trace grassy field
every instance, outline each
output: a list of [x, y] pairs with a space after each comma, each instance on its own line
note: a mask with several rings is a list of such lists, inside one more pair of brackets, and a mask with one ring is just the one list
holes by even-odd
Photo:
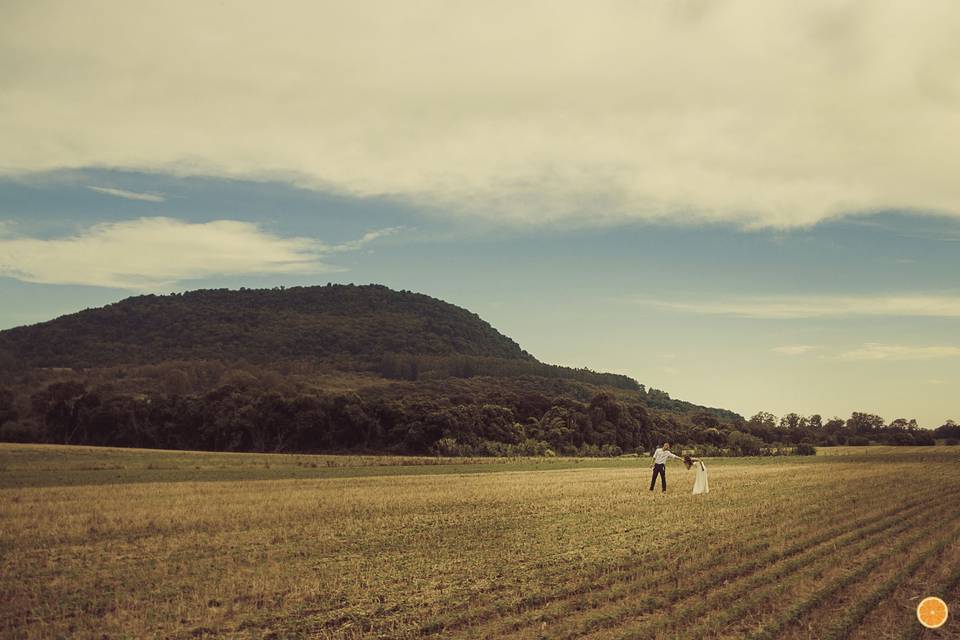
[[[478, 460], [195, 453], [0, 444], [0, 636], [16, 638], [97, 637], [540, 638], [957, 638], [960, 626], [960, 447], [824, 449], [815, 457], [709, 460], [711, 494], [691, 496], [694, 473], [675, 463], [667, 469], [672, 492], [648, 494], [649, 458]], [[940, 595], [954, 608], [946, 627], [922, 635], [913, 610], [925, 595]]]

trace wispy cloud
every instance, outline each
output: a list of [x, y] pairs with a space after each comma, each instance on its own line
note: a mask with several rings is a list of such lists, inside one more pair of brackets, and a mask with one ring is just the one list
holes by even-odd
[[818, 349], [819, 347], [811, 345], [787, 345], [785, 346], [780, 346], [772, 348], [771, 351], [778, 354], [790, 356], [797, 356], [809, 353]]
[[402, 227], [390, 227], [371, 231], [366, 233], [358, 239], [334, 245], [327, 246], [325, 250], [331, 253], [337, 253], [357, 250], [381, 238], [397, 234], [405, 229]]
[[88, 189], [96, 192], [129, 200], [153, 202], [165, 202], [166, 198], [163, 194], [140, 192], [135, 192], [116, 188], [93, 186], [87, 186]]
[[777, 320], [863, 316], [940, 317], [960, 317], [960, 296], [941, 294], [910, 294], [905, 295], [843, 296], [797, 296], [733, 297], [724, 299], [670, 300], [643, 298], [631, 298], [635, 302], [649, 304], [662, 309], [688, 313], [748, 318]]
[[927, 360], [960, 357], [960, 347], [954, 346], [914, 346], [894, 344], [866, 343], [863, 347], [841, 353], [838, 357], [843, 360], [864, 361], [873, 361], [888, 360], [892, 361], [911, 360]]
[[282, 237], [265, 231], [256, 224], [228, 219], [198, 224], [161, 216], [95, 225], [74, 236], [52, 239], [6, 236], [0, 237], [0, 275], [34, 283], [75, 284], [138, 290], [157, 290], [185, 280], [214, 276], [254, 274], [307, 274], [343, 271], [339, 267], [322, 262], [324, 257], [358, 248], [385, 234], [374, 231], [351, 243], [329, 246], [313, 239], [300, 237]]
[[[956, 32], [960, 6], [955, 0], [927, 0], [920, 12], [912, 0], [775, 2], [765, 0], [658, 2], [516, 0], [506, 21], [501, 4], [428, 1], [412, 13], [406, 3], [334, 3], [294, 0], [279, 12], [256, 0], [235, 0], [226, 13], [219, 3], [156, 3], [147, 22], [138, 3], [106, 0], [103, 11], [90, 12], [82, 2], [22, 2], [0, 22], [4, 64], [3, 171], [24, 172], [91, 166], [290, 181], [308, 187], [404, 198], [455, 215], [470, 215], [501, 223], [595, 225], [633, 220], [720, 221], [767, 227], [803, 227], [839, 215], [895, 208], [960, 215], [960, 168], [955, 137], [960, 70]], [[184, 25], [218, 25], [215, 43]]]

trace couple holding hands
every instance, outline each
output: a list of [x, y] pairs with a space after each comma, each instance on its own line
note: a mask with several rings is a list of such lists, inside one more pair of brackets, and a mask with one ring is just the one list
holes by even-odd
[[669, 442], [664, 442], [662, 446], [657, 448], [653, 455], [653, 474], [649, 489], [652, 492], [655, 486], [658, 475], [660, 476], [662, 492], [666, 492], [667, 488], [666, 477], [666, 462], [671, 458], [684, 461], [688, 469], [695, 463], [697, 466], [697, 476], [692, 493], [697, 494], [709, 492], [706, 469], [702, 461], [688, 456], [682, 458], [671, 452]]

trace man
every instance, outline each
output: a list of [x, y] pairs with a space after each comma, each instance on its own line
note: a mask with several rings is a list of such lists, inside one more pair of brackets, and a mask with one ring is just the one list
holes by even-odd
[[670, 452], [670, 443], [665, 441], [661, 447], [657, 448], [653, 455], [653, 474], [650, 485], [650, 491], [653, 491], [659, 473], [661, 480], [662, 492], [666, 492], [667, 488], [665, 472], [665, 465], [666, 461], [672, 458], [678, 460], [682, 460], [682, 458]]

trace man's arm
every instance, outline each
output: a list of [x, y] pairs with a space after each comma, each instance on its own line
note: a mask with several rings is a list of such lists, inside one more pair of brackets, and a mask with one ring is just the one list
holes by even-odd
[[675, 459], [682, 460], [682, 457], [675, 454], [669, 451], [666, 452], [668, 456]]

